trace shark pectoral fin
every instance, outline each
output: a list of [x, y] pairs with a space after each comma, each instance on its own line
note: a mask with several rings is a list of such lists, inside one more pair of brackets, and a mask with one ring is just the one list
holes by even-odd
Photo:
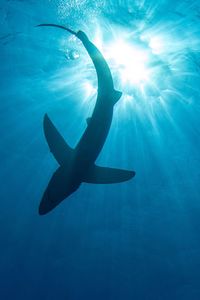
[[103, 184], [107, 184], [118, 183], [126, 181], [130, 179], [135, 176], [135, 172], [133, 171], [124, 170], [111, 168], [104, 167], [100, 167], [95, 165], [95, 166], [91, 168], [85, 177], [83, 181], [84, 182], [88, 183]]
[[71, 157], [73, 153], [73, 149], [66, 143], [64, 139], [58, 131], [50, 119], [47, 114], [45, 114], [43, 124], [44, 131], [47, 142], [49, 146], [50, 150], [59, 164], [62, 165], [68, 161]]
[[120, 91], [114, 90], [114, 99], [113, 100], [114, 104], [118, 102], [118, 101], [121, 97], [122, 96], [122, 92]]

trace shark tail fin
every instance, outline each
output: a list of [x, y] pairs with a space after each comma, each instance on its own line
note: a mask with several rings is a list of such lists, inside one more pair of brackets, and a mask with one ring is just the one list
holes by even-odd
[[123, 182], [129, 180], [133, 177], [135, 176], [135, 172], [133, 171], [124, 170], [111, 168], [104, 167], [100, 167], [95, 165], [88, 172], [83, 180], [83, 182], [89, 183], [100, 184], [107, 184], [118, 183]]
[[72, 30], [64, 26], [50, 23], [43, 23], [45, 24], [40, 24], [36, 25], [36, 27], [40, 27], [45, 26], [55, 27], [63, 29], [74, 35], [77, 35], [75, 34], [77, 33]]
[[59, 164], [61, 165], [65, 164], [70, 160], [72, 155], [73, 155], [73, 149], [67, 144], [62, 136], [58, 131], [50, 119], [47, 114], [45, 114], [43, 123], [44, 133], [50, 150]]
[[120, 91], [114, 90], [114, 94], [113, 101], [115, 105], [121, 97], [122, 96], [122, 92]]

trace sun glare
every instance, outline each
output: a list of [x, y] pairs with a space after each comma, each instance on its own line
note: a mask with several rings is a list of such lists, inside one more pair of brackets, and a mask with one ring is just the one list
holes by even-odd
[[[108, 63], [109, 67], [110, 67], [116, 89], [123, 91], [123, 101], [126, 106], [130, 104], [132, 99], [147, 99], [147, 97], [151, 98], [158, 94], [158, 90], [156, 84], [156, 80], [158, 80], [160, 75], [159, 73], [163, 67], [163, 63], [159, 60], [159, 56], [153, 53], [153, 43], [150, 48], [149, 42], [142, 42], [139, 38], [135, 41], [126, 38], [122, 39], [113, 38], [106, 42], [102, 37], [99, 31], [98, 31], [93, 41], [94, 43], [102, 53]], [[93, 97], [97, 90], [93, 85], [93, 81], [88, 78], [84, 84], [85, 96], [90, 98]]]
[[90, 98], [95, 94], [96, 90], [93, 86], [92, 83], [88, 82], [90, 81], [85, 81], [84, 84], [85, 95], [86, 99], [89, 98]]
[[149, 74], [150, 72], [147, 67], [148, 61], [148, 55], [146, 51], [130, 45], [123, 41], [117, 41], [108, 46], [105, 50], [105, 56], [111, 63], [112, 67], [118, 71], [121, 81], [123, 85], [128, 84], [139, 85], [144, 82], [148, 80]]
[[[162, 28], [159, 30], [150, 29], [141, 31], [127, 32], [118, 27], [109, 28], [109, 30], [104, 30], [104, 27], [97, 26], [92, 38], [91, 39], [104, 56], [112, 73], [115, 89], [122, 91], [123, 95], [119, 105], [124, 105], [129, 108], [134, 102], [139, 109], [141, 106], [143, 111], [162, 106], [161, 99], [165, 99], [165, 107], [172, 99], [177, 99], [177, 95], [180, 95], [176, 91], [176, 85], [179, 85], [181, 80], [185, 80], [187, 73], [186, 56], [184, 56], [188, 47], [188, 43], [182, 41], [178, 36], [174, 36]], [[94, 98], [98, 90], [94, 65], [82, 49], [82, 45], [80, 42], [80, 58], [75, 63], [81, 71], [85, 65], [85, 79], [81, 79], [85, 102]], [[82, 72], [77, 72], [73, 79], [79, 80], [79, 73], [82, 78]], [[69, 59], [74, 60], [75, 56], [71, 55]]]

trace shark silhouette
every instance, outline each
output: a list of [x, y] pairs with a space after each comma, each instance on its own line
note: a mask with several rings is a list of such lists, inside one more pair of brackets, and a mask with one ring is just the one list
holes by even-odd
[[73, 34], [82, 42], [89, 55], [92, 60], [96, 70], [98, 81], [98, 90], [96, 104], [92, 116], [87, 119], [87, 127], [76, 147], [73, 149], [69, 146], [53, 124], [49, 117], [45, 114], [43, 123], [45, 136], [51, 152], [57, 161], [59, 166], [52, 176], [44, 193], [39, 208], [39, 214], [43, 215], [47, 213], [57, 206], [62, 201], [76, 191], [82, 183], [105, 184], [118, 183], [126, 181], [130, 179], [135, 175], [134, 171], [123, 170], [97, 166], [95, 162], [102, 149], [108, 134], [111, 125], [113, 114], [113, 108], [116, 103], [121, 97], [122, 93], [114, 89], [113, 81], [111, 73], [106, 61], [101, 53], [82, 31], [75, 32], [63, 26], [51, 24], [41, 24], [37, 26], [52, 26], [64, 29]]

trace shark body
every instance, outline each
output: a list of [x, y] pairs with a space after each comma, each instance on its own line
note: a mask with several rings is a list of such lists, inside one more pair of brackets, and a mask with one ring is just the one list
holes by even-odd
[[[113, 109], [115, 104], [120, 98], [122, 93], [114, 89], [113, 81], [111, 73], [106, 61], [101, 53], [96, 47], [88, 38], [84, 32], [80, 31], [77, 34], [70, 30], [70, 33], [75, 34], [82, 42], [89, 55], [92, 60], [96, 70], [98, 81], [98, 88], [96, 104], [92, 116], [87, 119], [87, 127], [74, 150], [67, 144], [47, 115], [44, 116], [44, 124], [43, 122], [45, 136], [50, 149], [59, 164], [58, 168], [52, 176], [44, 193], [39, 208], [39, 214], [43, 215], [49, 212], [65, 199], [78, 189], [82, 182], [88, 183], [101, 184], [117, 183], [129, 180], [135, 175], [135, 171], [122, 170], [97, 166], [95, 162], [102, 149], [110, 129], [113, 115]], [[42, 24], [38, 26], [52, 26], [59, 27], [68, 31], [68, 29], [62, 26], [51, 24]]]

